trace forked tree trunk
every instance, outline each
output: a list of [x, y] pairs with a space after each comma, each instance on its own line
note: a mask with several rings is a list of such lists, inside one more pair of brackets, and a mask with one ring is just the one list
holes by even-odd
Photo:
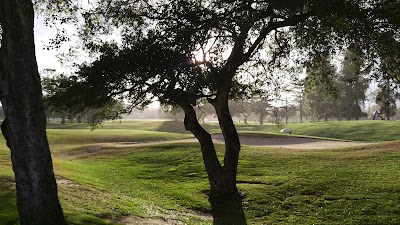
[[237, 174], [239, 154], [241, 148], [238, 134], [229, 111], [228, 102], [229, 92], [230, 88], [224, 87], [226, 88], [221, 88], [215, 100], [208, 100], [215, 108], [219, 123], [225, 142], [225, 148], [224, 163], [222, 175], [223, 177], [222, 181], [223, 189], [217, 195], [210, 199], [211, 206], [213, 211], [214, 225], [245, 225], [247, 224], [242, 205], [242, 198], [240, 195], [236, 185], [237, 181]]
[[34, 14], [31, 0], [0, 0], [0, 21], [2, 29], [2, 42], [0, 56], [0, 74], [1, 100], [6, 118], [2, 128], [3, 133], [11, 150], [11, 157], [16, 183], [17, 206], [21, 225], [62, 225], [66, 224], [58, 198], [56, 181], [52, 167], [52, 161], [46, 135], [46, 118], [44, 112], [40, 80], [36, 61], [33, 31]]
[[221, 166], [216, 153], [212, 139], [210, 134], [202, 128], [197, 119], [195, 111], [193, 107], [188, 101], [186, 102], [180, 101], [182, 102], [178, 103], [185, 113], [185, 120], [184, 118], [185, 129], [191, 131], [200, 142], [203, 158], [210, 183], [210, 199], [214, 199], [238, 197], [238, 191], [236, 185], [236, 178], [240, 145], [239, 138], [230, 115], [227, 102], [216, 109], [225, 141], [225, 147], [224, 166]]
[[210, 185], [210, 191], [209, 195], [211, 198], [221, 192], [223, 188], [221, 181], [223, 181], [222, 167], [218, 159], [211, 136], [208, 132], [204, 130], [197, 120], [195, 111], [192, 105], [187, 101], [182, 100], [177, 104], [184, 110], [185, 116], [184, 121], [185, 129], [191, 131], [194, 135], [199, 141], [201, 147], [202, 155], [205, 166], [207, 173]]
[[[238, 153], [240, 149], [240, 143], [235, 129], [233, 131], [227, 131], [232, 128], [233, 122], [231, 118], [223, 121], [221, 127], [224, 131], [224, 136], [227, 135], [228, 139], [225, 140], [226, 150], [224, 160], [224, 166], [222, 167], [217, 157], [211, 136], [208, 132], [203, 129], [196, 118], [196, 114], [194, 109], [190, 103], [181, 101], [182, 102], [178, 103], [185, 113], [185, 121], [184, 119], [185, 128], [193, 133], [200, 143], [204, 162], [210, 184], [209, 200], [212, 208], [212, 214], [214, 218], [214, 225], [245, 225], [247, 224], [242, 205], [242, 199], [238, 192], [236, 185], [236, 177], [238, 162]], [[230, 115], [227, 110], [228, 104], [218, 108], [219, 112], [219, 117]], [[234, 133], [236, 133], [236, 139], [230, 139], [235, 137]]]

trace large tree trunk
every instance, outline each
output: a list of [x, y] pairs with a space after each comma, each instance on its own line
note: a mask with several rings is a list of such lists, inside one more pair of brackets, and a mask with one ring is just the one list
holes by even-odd
[[187, 101], [182, 100], [177, 104], [184, 110], [185, 116], [184, 121], [185, 129], [191, 131], [199, 141], [201, 148], [203, 159], [208, 176], [210, 184], [210, 191], [209, 196], [213, 196], [217, 193], [221, 192], [221, 187], [222, 189], [221, 182], [223, 180], [222, 171], [222, 167], [218, 159], [214, 145], [210, 134], [202, 128], [197, 119], [195, 111], [192, 105]]
[[16, 181], [17, 206], [21, 225], [62, 225], [66, 224], [57, 194], [57, 187], [52, 166], [52, 161], [46, 135], [46, 118], [44, 112], [40, 80], [36, 61], [33, 31], [34, 12], [31, 0], [1, 0], [0, 5], [0, 22], [3, 30], [0, 56], [1, 68], [1, 100], [6, 118], [5, 123], [1, 126], [8, 145], [11, 150], [11, 158]]
[[223, 172], [223, 176], [222, 185], [224, 186], [223, 191], [217, 193], [216, 198], [227, 198], [238, 197], [239, 195], [236, 185], [236, 181], [238, 164], [239, 154], [241, 146], [240, 145], [239, 137], [230, 113], [228, 103], [228, 93], [224, 93], [220, 92], [223, 94], [217, 95], [217, 99], [209, 101], [215, 108], [221, 130], [224, 138], [225, 144], [225, 150]]
[[[236, 187], [237, 157], [230, 155], [234, 154], [230, 148], [225, 155], [225, 165], [222, 167], [217, 157], [213, 142], [210, 134], [202, 128], [197, 119], [195, 111], [191, 104], [187, 102], [182, 101], [178, 103], [185, 113], [184, 125], [186, 129], [191, 131], [200, 142], [203, 158], [210, 184], [209, 200], [212, 208], [212, 214], [214, 218], [214, 225], [245, 225], [247, 224], [242, 205], [241, 198]], [[232, 141], [228, 140], [226, 146], [232, 146]], [[232, 123], [233, 124], [231, 117], [229, 117]]]
[[223, 167], [222, 179], [219, 185], [221, 186], [220, 190], [215, 195], [210, 197], [210, 201], [213, 213], [214, 221], [214, 225], [243, 225], [247, 224], [242, 205], [242, 198], [236, 186], [237, 180], [237, 174], [239, 154], [241, 148], [238, 134], [228, 107], [229, 88], [220, 89], [216, 99], [208, 101], [215, 107], [220, 127], [224, 138], [225, 144], [224, 166]]

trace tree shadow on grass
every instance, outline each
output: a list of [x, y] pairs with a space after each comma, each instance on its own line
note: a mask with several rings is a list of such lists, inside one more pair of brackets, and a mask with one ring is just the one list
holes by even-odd
[[242, 197], [234, 197], [234, 198], [213, 200], [209, 199], [211, 206], [212, 210], [211, 213], [213, 217], [213, 225], [247, 225], [247, 223], [244, 212], [242, 202]]
[[165, 121], [161, 123], [161, 124], [157, 129], [157, 131], [161, 132], [178, 133], [191, 133], [185, 129], [183, 121]]
[[2, 225], [15, 224], [19, 223], [19, 217], [16, 205], [15, 183], [15, 181], [11, 179], [13, 178], [2, 176], [0, 178], [0, 221]]

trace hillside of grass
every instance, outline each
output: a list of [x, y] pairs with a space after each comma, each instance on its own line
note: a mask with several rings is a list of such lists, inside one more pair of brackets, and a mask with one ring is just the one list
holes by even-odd
[[400, 140], [400, 121], [383, 121], [364, 120], [360, 121], [339, 121], [317, 122], [291, 123], [282, 125], [281, 127], [271, 124], [264, 125], [236, 123], [236, 126], [239, 132], [242, 131], [252, 131], [272, 133], [279, 133], [280, 130], [285, 127], [292, 130], [292, 134], [297, 135], [328, 138], [352, 141], [372, 142]]
[[[400, 140], [400, 121], [385, 121], [361, 120], [359, 121], [340, 121], [318, 122], [291, 123], [285, 124], [281, 127], [271, 124], [260, 125], [255, 123], [246, 124], [242, 123], [235, 123], [238, 131], [243, 132], [278, 133], [282, 128], [286, 127], [292, 130], [292, 134], [306, 136], [320, 137], [334, 139], [353, 141], [372, 142]], [[182, 121], [145, 120], [121, 120], [119, 121], [112, 121], [106, 122], [95, 129], [98, 130], [115, 130], [113, 129], [124, 130], [151, 131], [169, 133], [182, 134], [186, 134], [190, 135], [190, 132], [186, 131]], [[70, 124], [64, 125], [54, 124], [50, 124], [48, 128], [59, 129], [90, 129], [90, 126], [79, 124]], [[202, 125], [208, 132], [215, 133], [221, 132], [218, 123], [213, 122], [202, 124]]]
[[331, 138], [355, 141], [370, 142], [389, 141], [396, 140], [400, 140], [400, 121], [377, 121], [370, 120], [366, 121], [340, 121], [322, 122], [318, 122], [296, 123], [287, 125], [293, 132], [293, 134]]
[[[238, 187], [244, 196], [243, 207], [248, 224], [344, 224], [398, 224], [400, 220], [400, 185], [395, 178], [400, 176], [400, 142], [391, 142], [367, 147], [330, 150], [289, 150], [255, 147], [244, 147], [241, 154], [238, 175]], [[117, 151], [100, 151], [87, 155], [81, 153], [87, 149], [83, 148], [65, 157], [62, 150], [53, 154], [55, 172], [59, 183], [60, 200], [69, 223], [82, 225], [91, 224], [117, 224], [110, 221], [129, 216], [148, 217], [190, 224], [212, 224], [212, 217], [209, 213], [210, 207], [205, 194], [208, 188], [208, 181], [202, 161], [199, 145], [195, 143], [176, 143], [150, 146], [118, 148]], [[7, 150], [1, 147], [0, 202], [0, 224], [18, 224], [12, 182], [12, 175]], [[114, 150], [111, 146], [105, 147], [94, 142], [92, 146]], [[217, 145], [218, 153], [222, 154], [222, 145]], [[52, 148], [63, 146], [52, 144]]]
[[[87, 225], [120, 224], [126, 218], [153, 219], [178, 224], [214, 224], [207, 199], [208, 181], [198, 143], [178, 143], [158, 144], [150, 146], [132, 146], [118, 147], [111, 143], [124, 142], [142, 142], [172, 140], [191, 137], [190, 133], [180, 132], [180, 123], [169, 121], [123, 121], [119, 123], [107, 123], [93, 131], [83, 125], [64, 127], [53, 127], [47, 131], [53, 158], [54, 168], [59, 185], [59, 197], [69, 224], [74, 225]], [[243, 208], [248, 224], [400, 224], [400, 184], [397, 179], [400, 175], [400, 141], [392, 141], [369, 146], [326, 150], [289, 150], [272, 148], [243, 146], [240, 157], [238, 176], [238, 187], [243, 196]], [[325, 135], [331, 138], [338, 134], [338, 130], [348, 131], [347, 139], [356, 139], [358, 135], [371, 134], [362, 140], [372, 141], [395, 138], [399, 133], [392, 132], [378, 139], [379, 129], [395, 129], [398, 122], [388, 121], [348, 121], [340, 122], [289, 124], [295, 134], [321, 136], [325, 132], [315, 133], [317, 126], [326, 128]], [[15, 201], [14, 181], [10, 158], [10, 152], [5, 145], [4, 138], [0, 137], [0, 225], [18, 225], [18, 217]], [[280, 131], [274, 125], [238, 124], [238, 130], [249, 135], [263, 135], [267, 137], [277, 137], [267, 133]], [[218, 124], [206, 124], [207, 129], [217, 132]], [[220, 158], [223, 153], [223, 145], [216, 145]], [[362, 131], [352, 130], [355, 125]]]

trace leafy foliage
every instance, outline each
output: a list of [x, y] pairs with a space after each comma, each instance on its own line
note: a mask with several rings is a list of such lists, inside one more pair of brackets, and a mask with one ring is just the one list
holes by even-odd
[[[80, 88], [91, 102], [86, 104], [94, 104], [107, 98], [127, 99], [131, 106], [143, 106], [155, 98], [164, 103], [174, 103], [174, 98], [188, 98], [192, 104], [200, 103], [202, 98], [213, 98], [225, 79], [232, 80], [230, 85], [231, 95], [244, 94], [269, 84], [268, 77], [272, 79], [271, 72], [276, 72], [277, 66], [284, 68], [284, 56], [291, 56], [292, 49], [297, 48], [310, 55], [305, 61], [317, 57], [321, 52], [334, 51], [353, 42], [361, 43], [362, 55], [371, 57], [384, 50], [384, 45], [373, 44], [384, 37], [393, 38], [397, 34], [398, 18], [394, 13], [386, 14], [390, 9], [395, 8], [396, 3], [391, 1], [359, 2], [341, 0], [329, 1], [288, 1], [249, 2], [245, 1], [173, 1], [153, 1], [102, 0], [90, 7], [79, 7], [77, 2], [71, 11], [63, 13], [67, 16], [73, 14], [73, 10], [80, 13], [85, 22], [80, 34], [88, 49], [96, 56], [94, 61], [81, 66], [80, 71], [74, 80], [80, 84]], [[121, 42], [106, 42], [101, 37], [118, 31]]]
[[305, 87], [305, 104], [311, 116], [318, 120], [318, 121], [323, 118], [326, 120], [333, 115], [333, 111], [335, 107], [335, 99], [337, 99], [337, 93], [338, 93], [335, 81], [336, 77], [335, 67], [330, 63], [330, 56], [326, 53], [317, 56], [309, 65], [307, 69], [307, 75], [306, 79], [304, 83]]
[[[123, 104], [119, 101], [110, 98], [108, 101], [101, 101], [101, 104], [91, 105], [74, 92], [70, 90], [79, 91], [79, 86], [75, 83], [74, 77], [67, 77], [63, 75], [57, 75], [52, 77], [42, 77], [42, 83], [44, 95], [44, 102], [47, 109], [59, 116], [72, 118], [76, 116], [85, 118], [86, 122], [92, 125], [96, 125], [106, 119], [112, 119], [119, 118], [119, 113], [123, 112], [124, 108]], [[97, 95], [93, 94], [94, 98]]]
[[379, 106], [380, 108], [380, 112], [384, 114], [386, 119], [389, 120], [392, 116], [396, 115], [397, 111], [396, 100], [396, 96], [398, 99], [398, 94], [397, 85], [394, 85], [389, 78], [386, 78], [381, 81], [378, 85], [379, 90], [378, 91], [376, 98], [376, 102]]
[[369, 86], [369, 80], [364, 76], [365, 71], [363, 70], [364, 62], [360, 55], [361, 55], [360, 50], [358, 45], [353, 45], [346, 50], [345, 57], [342, 63], [343, 67], [341, 73], [336, 73], [336, 69], [331, 64], [330, 60], [327, 55], [322, 55], [318, 61], [313, 61], [310, 65], [311, 67], [308, 71], [308, 76], [305, 81], [306, 92], [305, 101], [309, 113], [318, 120], [322, 118], [326, 119], [335, 117], [339, 120], [346, 119], [358, 119], [367, 115], [361, 109], [366, 98], [366, 92]]
[[343, 63], [343, 68], [337, 80], [339, 92], [339, 98], [337, 102], [336, 116], [340, 119], [345, 118], [349, 120], [354, 118], [358, 119], [361, 117], [366, 116], [366, 114], [362, 112], [361, 108], [364, 104], [366, 97], [366, 92], [369, 86], [369, 80], [365, 76], [364, 71], [362, 70], [364, 62], [360, 56], [360, 50], [357, 46], [347, 49]]

